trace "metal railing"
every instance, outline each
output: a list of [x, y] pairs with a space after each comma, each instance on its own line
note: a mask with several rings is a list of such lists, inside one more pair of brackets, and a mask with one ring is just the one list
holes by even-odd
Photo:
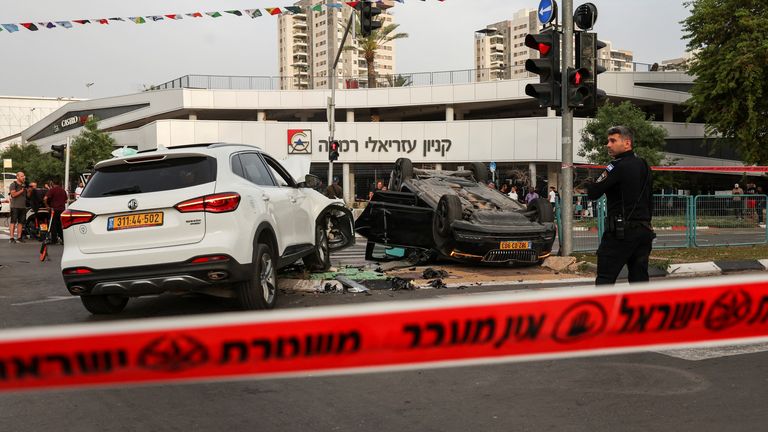
[[[653, 225], [657, 236], [654, 242], [654, 249], [761, 244], [768, 243], [768, 233], [765, 222], [768, 200], [767, 195], [707, 195], [695, 196], [669, 195], [654, 195]], [[589, 201], [585, 195], [574, 195], [573, 250], [579, 252], [596, 251], [605, 230], [605, 220], [607, 213], [604, 196], [596, 201]], [[562, 227], [559, 201], [556, 211], [558, 227]]]

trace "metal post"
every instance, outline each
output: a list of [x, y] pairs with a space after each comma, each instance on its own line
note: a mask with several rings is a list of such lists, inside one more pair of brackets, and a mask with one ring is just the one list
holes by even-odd
[[67, 199], [65, 203], [65, 208], [68, 208], [69, 200], [69, 181], [70, 161], [70, 157], [71, 137], [67, 137], [66, 145], [65, 150], [65, 165], [64, 184], [64, 188], [67, 194]]
[[[349, 33], [355, 18], [355, 12], [352, 11], [343, 37], [335, 56], [335, 60], [331, 66], [331, 95], [329, 99], [328, 115], [329, 129], [329, 135], [328, 146], [330, 146], [332, 141], [335, 139], [335, 101], [336, 79], [336, 69], [347, 37]], [[329, 159], [328, 180], [328, 185], [332, 185], [333, 173], [333, 161]], [[329, 25], [331, 28], [331, 20], [333, 23], [333, 31], [335, 36], [336, 29], [335, 20], [328, 19]], [[331, 31], [329, 27], [328, 34], [330, 35]], [[333, 48], [330, 45], [329, 50]]]
[[[573, 114], [568, 105], [568, 79], [562, 79], [562, 95], [561, 99], [562, 111], [562, 157], [561, 180], [562, 212], [562, 229], [560, 233], [562, 240], [561, 256], [569, 256], [573, 251], [573, 139]], [[567, 68], [571, 61], [571, 50], [573, 39], [574, 26], [573, 21], [573, 0], [564, 0], [562, 9], [563, 19], [562, 55], [561, 68], [563, 78], [567, 75]]]

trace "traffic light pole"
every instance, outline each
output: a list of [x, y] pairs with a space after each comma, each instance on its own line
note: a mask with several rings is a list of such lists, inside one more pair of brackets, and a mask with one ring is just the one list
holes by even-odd
[[[336, 77], [336, 69], [347, 37], [354, 22], [355, 12], [353, 11], [350, 16], [346, 29], [339, 47], [338, 47], [334, 61], [331, 70], [331, 95], [329, 99], [328, 114], [329, 130], [328, 151], [330, 155], [330, 148], [331, 144], [335, 139], [335, 105]], [[328, 185], [332, 185], [333, 175], [333, 162], [335, 161], [329, 159], [328, 178]], [[335, 20], [333, 20], [334, 26], [335, 28]]]
[[69, 184], [70, 158], [71, 149], [71, 137], [67, 137], [65, 152], [65, 170], [63, 186], [67, 194], [67, 199], [65, 204], [65, 208], [68, 208], [69, 200], [69, 191], [70, 193]]
[[[560, 188], [561, 192], [561, 233], [561, 245], [560, 256], [570, 256], [573, 251], [573, 142], [573, 112], [568, 105], [569, 84], [567, 79], [562, 79], [562, 159]], [[562, 12], [563, 16], [562, 58], [561, 69], [564, 77], [567, 73], [571, 61], [574, 29], [573, 14], [573, 0], [563, 0]]]

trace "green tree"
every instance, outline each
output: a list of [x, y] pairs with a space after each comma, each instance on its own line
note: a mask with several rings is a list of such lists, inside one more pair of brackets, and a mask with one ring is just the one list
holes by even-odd
[[64, 171], [64, 165], [62, 161], [54, 158], [48, 153], [43, 154], [35, 143], [30, 142], [22, 145], [15, 144], [0, 153], [0, 159], [12, 159], [13, 167], [10, 171], [14, 172], [23, 171], [29, 181], [35, 181], [39, 183], [55, 178], [62, 178]]
[[[356, 35], [357, 44], [362, 52], [367, 64], [368, 88], [377, 88], [375, 68], [375, 59], [376, 53], [384, 45], [394, 40], [408, 37], [408, 33], [395, 33], [400, 24], [387, 24], [378, 29], [371, 32], [370, 36], [365, 37], [361, 35], [361, 30], [358, 22], [357, 27]], [[344, 48], [346, 50], [356, 50], [359, 48], [349, 45]]]
[[398, 75], [389, 75], [385, 78], [387, 78], [387, 82], [389, 87], [403, 87], [412, 85], [412, 77], [410, 76], [400, 74]]
[[115, 140], [107, 133], [98, 130], [97, 123], [97, 119], [93, 118], [87, 121], [81, 133], [72, 142], [70, 166], [70, 171], [74, 176], [92, 170], [95, 164], [98, 162], [112, 157], [111, 152], [114, 151], [116, 144]]
[[690, 111], [690, 120], [705, 121], [707, 135], [720, 135], [735, 144], [745, 163], [768, 164], [768, 49], [768, 3], [764, 0], [693, 0], [686, 3], [692, 14], [683, 22], [684, 38], [688, 40], [688, 50], [694, 54], [690, 64], [689, 73], [696, 77], [688, 104]]
[[607, 140], [607, 132], [610, 127], [618, 125], [623, 125], [632, 129], [634, 133], [633, 148], [636, 154], [644, 159], [651, 165], [660, 165], [664, 157], [663, 151], [667, 134], [664, 128], [652, 124], [653, 117], [648, 118], [643, 111], [626, 100], [618, 105], [606, 104], [599, 108], [596, 117], [589, 121], [581, 133], [581, 147], [578, 152], [579, 156], [587, 158], [591, 163], [600, 164], [607, 164], [611, 159], [607, 152], [605, 144]]

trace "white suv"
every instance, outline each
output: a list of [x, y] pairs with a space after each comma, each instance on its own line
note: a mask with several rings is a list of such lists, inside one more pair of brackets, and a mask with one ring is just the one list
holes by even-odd
[[273, 158], [252, 146], [225, 144], [208, 144], [175, 147], [100, 162], [81, 195], [61, 216], [65, 245], [61, 264], [64, 281], [71, 294], [80, 296], [86, 309], [95, 314], [119, 313], [126, 306], [128, 298], [165, 292], [194, 292], [238, 298], [244, 309], [266, 309], [274, 307], [277, 294], [277, 269], [301, 259], [313, 270], [326, 270], [330, 265], [330, 252], [354, 244], [353, 217], [340, 200], [332, 200], [312, 189], [320, 184], [318, 177], [307, 175], [304, 182], [297, 184], [289, 172]]

